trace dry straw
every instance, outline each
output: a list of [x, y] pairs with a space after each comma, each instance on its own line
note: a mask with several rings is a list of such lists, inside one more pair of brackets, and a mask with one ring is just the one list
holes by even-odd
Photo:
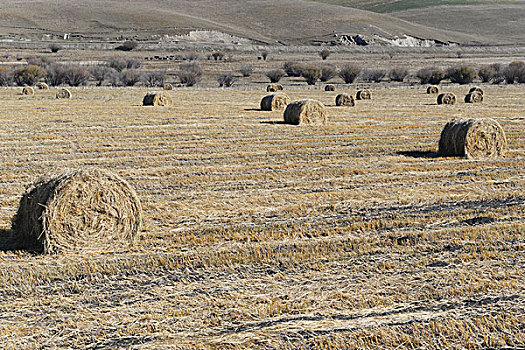
[[280, 84], [275, 84], [271, 83], [273, 84], [269, 84], [266, 89], [268, 93], [269, 92], [274, 92], [281, 91], [283, 90], [283, 86]]
[[342, 93], [337, 95], [335, 101], [337, 106], [355, 106], [355, 102], [354, 97], [345, 93]]
[[31, 96], [34, 95], [34, 89], [31, 87], [27, 86], [22, 89], [22, 93], [23, 95], [27, 95]]
[[479, 103], [483, 102], [483, 94], [482, 94], [477, 91], [475, 91], [468, 93], [465, 97], [464, 102], [467, 103]]
[[477, 92], [481, 94], [482, 95], [484, 95], [484, 93], [483, 89], [482, 89], [479, 87], [472, 87], [469, 91], [469, 93]]
[[367, 89], [365, 89], [357, 91], [356, 98], [358, 100], [362, 100], [371, 99], [371, 91]]
[[294, 101], [287, 106], [284, 112], [284, 119], [285, 123], [296, 125], [319, 125], [326, 124], [327, 120], [326, 112], [324, 106], [321, 102], [309, 99]]
[[325, 86], [325, 91], [335, 91], [336, 89], [334, 85], [333, 84], [329, 84]]
[[56, 94], [56, 98], [60, 98], [67, 99], [72, 98], [72, 94], [71, 93], [68, 89], [64, 88], [59, 88]]
[[265, 111], [280, 110], [284, 109], [290, 103], [290, 99], [289, 96], [283, 93], [273, 93], [275, 94], [268, 95], [263, 98], [260, 103], [260, 106], [261, 110]]
[[173, 103], [171, 96], [167, 93], [163, 91], [159, 91], [161, 92], [153, 92], [146, 94], [144, 98], [143, 99], [143, 105], [146, 106], [171, 106]]
[[129, 248], [138, 234], [142, 221], [141, 204], [133, 188], [123, 179], [112, 173], [96, 169], [83, 169], [41, 179], [29, 187], [21, 199], [18, 211], [13, 221], [13, 238], [17, 246], [47, 253], [56, 253], [72, 251], [112, 251]]
[[436, 86], [428, 86], [427, 89], [427, 94], [438, 94], [439, 92], [439, 88]]
[[36, 84], [36, 87], [39, 89], [44, 90], [48, 90], [49, 88], [48, 84], [47, 84], [44, 82], [40, 82]]
[[447, 123], [441, 133], [439, 144], [439, 154], [443, 156], [462, 156], [466, 158], [476, 159], [493, 158], [504, 156], [506, 145], [506, 139], [505, 134], [500, 124], [496, 121], [492, 119], [454, 119]]
[[443, 93], [439, 95], [438, 94], [437, 103], [440, 104], [450, 104], [452, 105], [456, 103], [456, 97], [453, 93], [447, 92], [448, 93]]
[[173, 85], [170, 83], [165, 83], [163, 87], [164, 90], [173, 90]]

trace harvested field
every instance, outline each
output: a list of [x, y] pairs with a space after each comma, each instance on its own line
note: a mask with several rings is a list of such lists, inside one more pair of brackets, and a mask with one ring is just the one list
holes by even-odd
[[[523, 86], [482, 86], [489, 98], [482, 104], [459, 103], [444, 108], [420, 86], [374, 88], [374, 99], [349, 109], [335, 107], [334, 97], [321, 90], [287, 90], [291, 100], [314, 99], [324, 103], [330, 123], [316, 128], [282, 124], [282, 113], [258, 111], [262, 90], [173, 90], [177, 108], [146, 108], [140, 103], [147, 89], [71, 89], [75, 99], [56, 100], [53, 91], [42, 90], [27, 103], [14, 89], [1, 89], [0, 144], [1, 235], [8, 235], [22, 193], [29, 182], [56, 168], [102, 167], [120, 175], [135, 188], [143, 206], [144, 226], [135, 248], [121, 253], [49, 256], [6, 250], [0, 251], [0, 340], [6, 348], [39, 349], [43, 348], [210, 349], [276, 349], [317, 348], [380, 349], [498, 348], [525, 345], [525, 298], [525, 106]], [[452, 117], [495, 118], [503, 127], [508, 141], [505, 158], [481, 161], [436, 157], [440, 131]], [[462, 97], [465, 87], [448, 86], [446, 90]]]

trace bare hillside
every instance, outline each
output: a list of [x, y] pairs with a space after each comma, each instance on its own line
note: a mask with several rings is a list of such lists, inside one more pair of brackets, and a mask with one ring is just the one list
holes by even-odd
[[392, 15], [410, 22], [424, 24], [433, 27], [468, 34], [477, 35], [484, 38], [488, 42], [502, 44], [525, 44], [525, 1], [520, 4], [508, 5], [496, 4], [474, 5], [438, 6], [394, 12]]
[[204, 29], [216, 30], [242, 37], [269, 43], [282, 42], [288, 44], [300, 44], [320, 40], [329, 40], [334, 33], [345, 34], [377, 35], [388, 38], [407, 35], [420, 38], [464, 43], [485, 40], [481, 36], [432, 29], [423, 24], [415, 24], [391, 16], [340, 6], [300, 0], [265, 1], [205, 0], [192, 1], [186, 0], [153, 0], [148, 2], [133, 0], [124, 2], [112, 0], [93, 0], [59, 1], [43, 0], [29, 3], [15, 0], [7, 0], [2, 2], [0, 10], [0, 34], [6, 35], [21, 33], [26, 34], [63, 33], [68, 32], [86, 34], [108, 35], [120, 32], [128, 32], [159, 34], [177, 33], [181, 30]]

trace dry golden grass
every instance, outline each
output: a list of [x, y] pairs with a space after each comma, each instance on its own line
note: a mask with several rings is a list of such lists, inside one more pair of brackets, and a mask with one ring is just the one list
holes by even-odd
[[[350, 109], [335, 108], [334, 97], [321, 90], [289, 90], [290, 99], [314, 98], [325, 104], [330, 122], [322, 127], [300, 127], [282, 124], [282, 112], [257, 111], [262, 91], [173, 91], [174, 106], [151, 108], [141, 106], [144, 89], [73, 89], [75, 99], [61, 100], [44, 90], [28, 102], [13, 89], [0, 89], [2, 141], [0, 145], [0, 221], [4, 230], [10, 230], [10, 221], [26, 184], [53, 169], [95, 166], [112, 170], [128, 180], [137, 191], [144, 208], [145, 227], [135, 248], [126, 252], [91, 255], [34, 255], [27, 252], [0, 251], [0, 340], [4, 347], [30, 349], [50, 348], [211, 349], [264, 349], [493, 348], [525, 344], [525, 276], [523, 272], [525, 241], [525, 116], [524, 87], [486, 87], [484, 104], [437, 105], [433, 95], [427, 95], [424, 87], [374, 89], [374, 99]], [[436, 157], [440, 131], [452, 117], [494, 118], [503, 126], [509, 142], [506, 158], [483, 161]], [[459, 96], [465, 87], [446, 88]]]

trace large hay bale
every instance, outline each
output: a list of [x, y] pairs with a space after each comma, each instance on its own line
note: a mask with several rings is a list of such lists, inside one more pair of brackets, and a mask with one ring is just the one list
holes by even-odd
[[452, 105], [456, 103], [456, 97], [453, 93], [447, 92], [448, 93], [443, 93], [439, 95], [438, 94], [437, 103], [440, 104], [450, 104]]
[[439, 89], [438, 86], [428, 86], [427, 89], [427, 94], [437, 94], [439, 93]]
[[475, 91], [468, 93], [465, 97], [464, 102], [467, 103], [479, 103], [483, 102], [483, 94], [482, 94], [477, 91]]
[[267, 92], [274, 92], [281, 91], [283, 90], [283, 86], [280, 84], [276, 84], [272, 83], [267, 86]]
[[276, 93], [274, 94], [268, 95], [263, 98], [260, 103], [260, 106], [261, 110], [265, 111], [280, 110], [284, 109], [290, 103], [290, 99], [289, 96], [283, 93]]
[[357, 91], [356, 98], [358, 100], [362, 100], [371, 99], [371, 91], [367, 89], [365, 89]]
[[336, 89], [334, 85], [332, 84], [327, 84], [325, 87], [325, 91], [335, 91]]
[[110, 172], [96, 169], [74, 171], [56, 176], [42, 178], [27, 189], [21, 200], [17, 213], [13, 221], [13, 239], [18, 246], [47, 253], [55, 253], [71, 251], [96, 251], [125, 249], [133, 243], [139, 231], [142, 221], [141, 204], [134, 190], [125, 180]]
[[68, 99], [72, 98], [72, 94], [71, 94], [70, 90], [69, 90], [65, 88], [59, 88], [56, 94], [56, 98], [67, 99]]
[[163, 87], [164, 90], [173, 90], [173, 85], [170, 83], [165, 83]]
[[481, 87], [472, 87], [469, 91], [469, 93], [477, 92], [481, 94], [483, 97], [484, 93], [483, 89], [479, 88]]
[[40, 82], [36, 84], [36, 87], [39, 89], [44, 90], [48, 90], [49, 88], [48, 84], [47, 84], [44, 82]]
[[23, 95], [27, 95], [30, 96], [34, 95], [34, 89], [32, 87], [26, 86], [24, 88], [23, 86], [22, 93]]
[[488, 158], [496, 158], [504, 155], [506, 144], [506, 139], [504, 131], [498, 122], [492, 119], [454, 119], [447, 123], [441, 133], [439, 144], [439, 154], [443, 156], [463, 156], [467, 158], [481, 159]]
[[147, 93], [143, 99], [143, 105], [146, 106], [171, 106], [173, 103], [171, 96], [167, 93], [163, 91], [159, 91], [161, 92], [153, 92]]
[[335, 101], [337, 106], [355, 106], [355, 102], [354, 97], [345, 93], [342, 93], [337, 95]]
[[309, 99], [294, 101], [287, 106], [284, 112], [284, 119], [285, 123], [296, 125], [319, 125], [326, 124], [327, 120], [326, 112], [324, 106], [321, 102]]

